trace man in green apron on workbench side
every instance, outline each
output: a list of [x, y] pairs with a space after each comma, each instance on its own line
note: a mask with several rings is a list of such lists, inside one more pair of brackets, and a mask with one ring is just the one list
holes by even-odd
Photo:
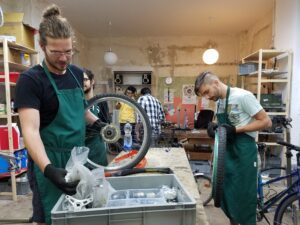
[[85, 101], [82, 88], [83, 84], [83, 72], [80, 68], [70, 64], [73, 53], [73, 31], [68, 21], [60, 15], [60, 10], [57, 6], [52, 5], [43, 12], [43, 17], [39, 27], [40, 45], [45, 57], [42, 63], [34, 66], [21, 74], [16, 87], [15, 100], [15, 107], [18, 111], [25, 145], [29, 152], [28, 173], [29, 182], [33, 193], [33, 215], [32, 220], [39, 225], [44, 224], [51, 225], [51, 210], [63, 192], [73, 196], [76, 192], [76, 187], [79, 181], [69, 183], [65, 181], [65, 176], [67, 172], [65, 166], [70, 156], [73, 146], [84, 146], [85, 130], [86, 120], [93, 124], [97, 124], [101, 122], [89, 112], [85, 112]]
[[222, 126], [226, 128], [227, 132], [227, 147], [225, 157], [225, 171], [223, 186], [223, 194], [221, 204], [222, 209], [229, 219], [231, 225], [256, 225], [256, 209], [257, 191], [256, 187], [257, 179], [257, 149], [255, 141], [256, 131], [272, 126], [271, 120], [255, 97], [251, 92], [235, 87], [230, 87], [221, 82], [217, 76], [210, 72], [203, 72], [197, 78], [195, 82], [195, 94], [217, 102], [217, 115], [218, 125], [209, 124], [208, 134], [214, 137], [214, 131], [217, 126]]
[[[108, 164], [106, 150], [106, 146], [102, 138], [99, 134], [98, 129], [94, 130], [92, 126], [88, 125], [87, 125], [85, 141], [85, 145], [90, 149], [89, 153], [88, 158], [98, 165], [107, 166]], [[84, 68], [84, 86], [83, 86], [85, 97], [86, 100], [90, 100], [94, 95], [94, 89], [95, 83], [94, 74], [89, 70]], [[100, 105], [93, 105], [90, 109], [91, 112], [103, 121], [107, 121], [108, 119], [108, 107], [106, 103], [107, 102], [101, 102]]]

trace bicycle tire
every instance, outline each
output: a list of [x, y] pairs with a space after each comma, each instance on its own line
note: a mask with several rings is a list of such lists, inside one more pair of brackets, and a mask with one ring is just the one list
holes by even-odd
[[[140, 121], [140, 125], [142, 126], [142, 141], [139, 148], [137, 153], [134, 157], [129, 160], [127, 160], [118, 165], [109, 165], [105, 167], [105, 171], [113, 171], [133, 168], [135, 166], [143, 159], [147, 152], [150, 146], [151, 140], [151, 128], [148, 116], [142, 107], [138, 103], [124, 95], [112, 93], [110, 94], [100, 94], [95, 96], [89, 100], [87, 105], [86, 110], [90, 110], [95, 105], [103, 104], [104, 102], [107, 106], [109, 113], [105, 113], [109, 116], [103, 123], [103, 127], [101, 131], [109, 126], [114, 128], [117, 133], [119, 132], [119, 139], [117, 134], [116, 140], [113, 139], [108, 141], [104, 138], [102, 133], [96, 130], [96, 131], [90, 135], [97, 135], [102, 136], [105, 143], [105, 145], [109, 147], [112, 143], [116, 145], [120, 148], [122, 148], [122, 146], [119, 142], [121, 135], [120, 127], [118, 123], [118, 116], [115, 109], [116, 103], [122, 102], [122, 103], [126, 104], [132, 108], [137, 115]], [[109, 150], [106, 152], [110, 152]]]
[[214, 200], [214, 205], [219, 208], [221, 205], [222, 198], [223, 192], [223, 187], [225, 164], [225, 156], [227, 145], [227, 138], [226, 129], [223, 127], [218, 127], [216, 132], [215, 139], [214, 149], [213, 170], [213, 177], [212, 181], [213, 186], [212, 191], [212, 196]]
[[282, 200], [276, 210], [274, 218], [274, 223], [272, 224], [281, 225], [299, 225], [300, 223], [299, 218], [291, 217], [295, 214], [292, 213], [295, 213], [295, 209], [299, 217], [300, 210], [299, 203], [300, 199], [298, 196], [298, 192], [293, 193], [293, 194], [286, 197]]
[[212, 186], [211, 179], [210, 177], [205, 175], [202, 173], [197, 173], [193, 175], [195, 176], [194, 177], [197, 185], [198, 191], [200, 195], [200, 199], [202, 200], [203, 204], [203, 206], [206, 206], [212, 199]]

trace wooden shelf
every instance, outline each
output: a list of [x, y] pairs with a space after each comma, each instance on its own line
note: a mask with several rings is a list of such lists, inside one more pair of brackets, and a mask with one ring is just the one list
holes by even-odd
[[[9, 116], [6, 114], [0, 114], [0, 118], [6, 118]], [[12, 113], [11, 116], [16, 117], [20, 114], [17, 113]]]
[[[24, 149], [25, 147], [26, 146], [22, 146], [18, 149], [14, 149], [13, 152], [16, 152]], [[8, 154], [12, 152], [9, 150], [0, 150], [2, 153], [5, 153]]]
[[[274, 76], [287, 74], [287, 72], [285, 71], [276, 71], [270, 72], [262, 71], [262, 76]], [[250, 77], [254, 76], [252, 77], [258, 76], [258, 71], [253, 72], [248, 74], [239, 75], [241, 76]]]
[[262, 142], [268, 146], [282, 146], [280, 145], [275, 142]]
[[[26, 172], [27, 172], [27, 167], [26, 169], [22, 169], [18, 171], [15, 171], [15, 176], [18, 176]], [[0, 178], [10, 177], [11, 175], [11, 173], [10, 172], [6, 172], [4, 173], [0, 173]]]
[[115, 84], [115, 86], [151, 86], [151, 84]]
[[[29, 69], [33, 65], [38, 64], [38, 58], [36, 55], [38, 52], [33, 49], [26, 47], [16, 43], [10, 42], [5, 39], [0, 39], [0, 49], [2, 57], [0, 61], [0, 69], [3, 73], [9, 76], [2, 75], [0, 76], [1, 80], [0, 87], [1, 89], [5, 88], [5, 95], [4, 95], [7, 112], [7, 114], [1, 115], [0, 114], [0, 118], [4, 118], [7, 120], [4, 122], [10, 125], [13, 121], [13, 117], [18, 116], [18, 113], [13, 113], [10, 107], [12, 94], [11, 91], [12, 87], [17, 84], [14, 82], [10, 82], [10, 72], [22, 72]], [[16, 180], [16, 176], [21, 174], [27, 171], [27, 169], [20, 169], [22, 170], [13, 171], [5, 173], [0, 173], [0, 177], [10, 177], [12, 186], [11, 193], [7, 192], [0, 192], [0, 194], [11, 195], [13, 200], [17, 200]], [[8, 126], [8, 137], [9, 145], [7, 150], [0, 150], [2, 154], [3, 153], [10, 155], [24, 148], [24, 146], [18, 149], [13, 149], [13, 133], [11, 127], [12, 126]], [[10, 56], [11, 52], [15, 52], [16, 57], [23, 54], [28, 54], [30, 57], [31, 65], [25, 65], [21, 64], [21, 60], [17, 59], [14, 63], [14, 57]], [[4, 123], [2, 120], [2, 124]]]
[[[28, 66], [21, 64], [13, 62], [8, 62], [9, 64], [10, 71], [12, 71], [21, 72], [29, 69], [31, 67], [29, 66]], [[0, 68], [3, 69], [4, 61], [2, 61], [4, 60], [0, 61]]]
[[[261, 83], [287, 83], [289, 82], [288, 79], [261, 79]], [[245, 84], [246, 85], [257, 85], [258, 83], [258, 81], [254, 81], [250, 82]]]
[[262, 78], [261, 83], [285, 83], [289, 82], [288, 79], [263, 79]]
[[268, 115], [273, 116], [280, 115], [284, 116], [288, 116], [287, 112], [266, 112]]
[[272, 136], [280, 135], [284, 135], [284, 133], [280, 133], [270, 132], [259, 132], [259, 135], [274, 135]]
[[[25, 53], [31, 54], [35, 54], [39, 53], [35, 50], [21, 45], [13, 42], [7, 41], [8, 45], [9, 48], [17, 50]], [[0, 45], [1, 45], [0, 47], [3, 47], [3, 44], [4, 40], [0, 38]]]
[[[270, 95], [270, 101], [268, 100], [270, 104], [265, 104], [268, 102], [263, 102], [263, 106], [267, 114], [271, 117], [278, 116], [289, 117], [290, 113], [290, 92], [292, 64], [292, 52], [288, 50], [286, 51], [271, 49], [259, 49], [259, 50], [241, 59], [242, 64], [247, 63], [253, 63], [252, 68], [257, 71], [240, 75], [241, 79], [241, 87], [243, 88], [247, 87], [251, 92], [255, 92], [257, 99], [262, 102], [263, 94], [271, 94], [283, 92], [279, 90], [283, 85], [286, 90], [283, 96], [281, 93], [281, 103], [274, 107], [269, 106], [273, 101]], [[282, 133], [268, 132], [259, 131], [256, 140], [267, 145], [269, 149], [280, 149], [284, 150], [284, 148], [275, 142], [279, 137], [280, 140], [287, 141], [287, 130], [284, 128]], [[282, 84], [280, 85], [273, 85], [275, 84]], [[252, 85], [256, 85], [256, 88]], [[283, 159], [282, 163], [284, 163]]]
[[285, 51], [278, 50], [266, 49], [261, 49], [247, 56], [242, 59], [242, 63], [253, 61], [258, 61], [259, 59], [259, 54], [261, 50], [262, 56], [262, 60], [264, 61], [278, 56], [288, 53]]
[[[9, 82], [9, 85], [12, 86], [16, 86], [16, 83], [12, 82]], [[0, 82], [0, 85], [5, 85], [5, 82]], [[0, 75], [0, 79], [1, 77], [3, 75]]]

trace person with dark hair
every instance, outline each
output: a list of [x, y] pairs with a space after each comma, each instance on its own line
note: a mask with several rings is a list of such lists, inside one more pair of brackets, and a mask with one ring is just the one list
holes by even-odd
[[[88, 156], [88, 158], [98, 165], [107, 166], [108, 164], [106, 152], [106, 146], [104, 142], [97, 129], [95, 131], [92, 126], [93, 125], [87, 125], [86, 129], [86, 133], [85, 144], [90, 150]], [[84, 68], [84, 78], [83, 76], [84, 84], [84, 91], [86, 100], [90, 100], [94, 95], [94, 89], [95, 85], [94, 74], [89, 70]], [[90, 109], [91, 112], [96, 116], [101, 119], [105, 114], [106, 116], [108, 108], [107, 110], [103, 109], [108, 107], [106, 103], [106, 107], [101, 107], [98, 105], [93, 105]], [[104, 102], [102, 102], [102, 106]]]
[[152, 142], [151, 146], [154, 147], [157, 145], [158, 140], [161, 133], [161, 125], [165, 120], [165, 115], [161, 104], [158, 99], [151, 95], [151, 91], [149, 87], [145, 87], [141, 89], [141, 95], [137, 101], [142, 107], [145, 111], [149, 119], [151, 125], [152, 131]]
[[43, 17], [39, 27], [39, 43], [41, 48], [44, 53], [44, 59], [42, 63], [34, 66], [28, 70], [22, 73], [17, 83], [15, 95], [15, 109], [18, 111], [25, 145], [30, 155], [28, 165], [28, 176], [33, 195], [32, 203], [33, 205], [33, 223], [51, 225], [51, 210], [62, 194], [74, 195], [79, 181], [67, 182], [65, 179], [66, 172], [65, 167], [74, 146], [84, 146], [85, 134], [85, 119], [94, 124], [98, 119], [90, 113], [85, 111], [85, 102], [83, 90], [83, 71], [79, 67], [70, 64], [73, 53], [73, 31], [67, 19], [61, 16], [60, 10], [55, 4], [47, 8], [43, 13]]
[[143, 95], [150, 94], [151, 96], [151, 89], [147, 87], [143, 88], [141, 90], [141, 95]]
[[227, 141], [224, 173], [223, 192], [221, 204], [222, 209], [229, 219], [232, 225], [240, 224], [245, 225], [256, 225], [256, 220], [257, 192], [256, 188], [257, 178], [257, 149], [255, 139], [257, 131], [272, 126], [272, 122], [260, 104], [251, 92], [238, 88], [225, 85], [216, 75], [211, 72], [203, 72], [196, 78], [195, 85], [195, 91], [196, 95], [201, 96], [213, 101], [217, 102], [217, 111], [216, 115], [218, 120], [218, 124], [210, 123], [207, 130], [209, 136], [214, 137], [216, 127], [221, 126], [227, 130]]
[[[127, 104], [119, 102], [116, 106], [116, 109], [119, 109], [119, 120], [120, 124], [121, 134], [124, 135], [124, 127], [126, 123], [130, 123], [132, 127], [132, 132], [131, 132], [134, 143], [136, 140], [135, 130], [136, 120], [136, 114], [133, 108]], [[136, 88], [132, 86], [128, 86], [125, 91], [124, 94], [131, 99], [135, 100], [136, 92]]]

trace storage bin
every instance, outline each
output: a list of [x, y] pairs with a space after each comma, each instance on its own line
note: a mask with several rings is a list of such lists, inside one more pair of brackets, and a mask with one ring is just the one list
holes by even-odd
[[[9, 82], [16, 83], [20, 75], [20, 73], [18, 72], [10, 72], [9, 75]], [[0, 82], [5, 82], [5, 79], [4, 78], [0, 78]], [[4, 75], [4, 72], [0, 72], [0, 75]]]
[[[17, 195], [26, 195], [30, 193], [31, 191], [29, 183], [27, 177], [25, 176], [26, 177], [18, 178], [17, 177], [16, 183]], [[0, 192], [11, 192], [12, 190], [11, 184], [11, 180], [10, 179], [7, 181], [0, 181]]]
[[[187, 192], [174, 174], [165, 174], [161, 175], [150, 175], [146, 176], [142, 175], [125, 177], [111, 177], [107, 179], [116, 190], [139, 189], [157, 189], [164, 185], [178, 189], [178, 203], [172, 203], [150, 204], [141, 205], [123, 206], [120, 203], [119, 206], [87, 209], [77, 212], [63, 211], [62, 206], [64, 195], [62, 195], [54, 207], [51, 212], [52, 221], [52, 225], [80, 225], [84, 224], [93, 225], [159, 225], [196, 225], [196, 202]], [[123, 196], [129, 197], [125, 193]], [[125, 201], [127, 200], [121, 199], [119, 201]], [[136, 200], [142, 200], [137, 198]]]
[[[0, 125], [0, 150], [8, 150], [9, 148], [8, 128], [8, 126], [6, 125]], [[12, 127], [12, 133], [13, 149], [17, 150], [20, 149], [20, 132], [17, 125], [15, 124], [13, 124]]]
[[[246, 62], [248, 63], [240, 64], [239, 65], [239, 75], [243, 76], [244, 75], [249, 75], [251, 73], [258, 71], [258, 65], [260, 65], [256, 62]], [[266, 68], [265, 67], [265, 64], [262, 64], [262, 69]]]

